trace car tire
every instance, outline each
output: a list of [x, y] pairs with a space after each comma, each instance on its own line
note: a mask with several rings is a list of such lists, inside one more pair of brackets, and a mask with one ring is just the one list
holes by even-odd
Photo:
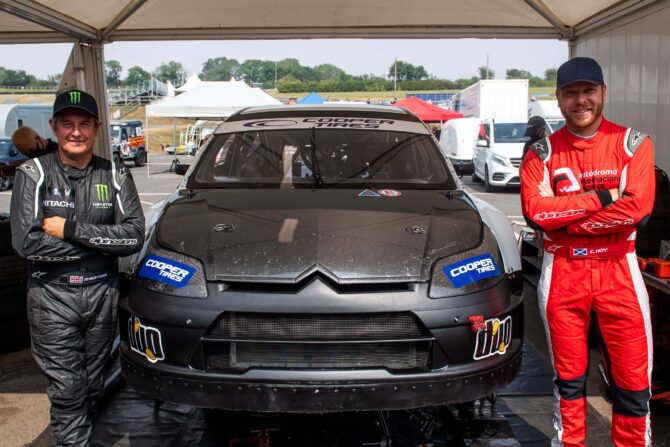
[[4, 256], [0, 256], [0, 286], [3, 289], [10, 289], [19, 286], [25, 286], [27, 279], [27, 264], [23, 259], [15, 255], [11, 254]]
[[28, 321], [24, 317], [24, 319], [3, 322], [0, 325], [0, 336], [2, 340], [0, 344], [0, 354], [10, 353], [22, 350], [30, 347], [30, 333]]
[[11, 186], [12, 185], [12, 181], [11, 177], [0, 177], [0, 191], [4, 191], [8, 190]]
[[477, 176], [476, 172], [477, 171], [473, 169], [473, 171], [471, 175], [472, 182], [475, 183], [481, 183], [481, 181], [479, 177]]
[[488, 167], [485, 167], [484, 179], [485, 191], [488, 192], [493, 192], [497, 191], [497, 187], [492, 185], [490, 182], [489, 175]]
[[136, 155], [134, 159], [135, 166], [138, 167], [144, 166], [146, 162], [146, 153], [144, 149], [138, 149]]
[[8, 217], [5, 215], [0, 217], [0, 256], [10, 255], [14, 253], [11, 241], [11, 234], [10, 221]]

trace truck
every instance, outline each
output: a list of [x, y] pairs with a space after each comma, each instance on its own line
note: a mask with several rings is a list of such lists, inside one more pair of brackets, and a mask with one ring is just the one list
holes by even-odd
[[135, 166], [141, 167], [145, 164], [147, 159], [145, 139], [141, 121], [137, 120], [118, 120], [110, 122], [110, 139], [112, 148], [113, 160], [118, 165], [129, 160], [134, 162]]
[[480, 121], [480, 133], [474, 147], [472, 180], [476, 182], [484, 182], [486, 191], [494, 191], [501, 187], [520, 186], [519, 168], [526, 138], [524, 134], [528, 117], [528, 79], [518, 80], [481, 80], [463, 90], [454, 97], [452, 108], [467, 117], [477, 117]]
[[0, 136], [4, 136], [11, 137], [18, 128], [24, 126], [28, 126], [34, 129], [38, 134], [44, 138], [55, 139], [51, 128], [49, 122], [53, 114], [53, 104], [0, 104]]

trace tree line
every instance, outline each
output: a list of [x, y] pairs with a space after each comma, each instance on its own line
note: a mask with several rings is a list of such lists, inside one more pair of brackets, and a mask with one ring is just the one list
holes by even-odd
[[[227, 81], [231, 79], [243, 80], [254, 85], [262, 85], [264, 89], [276, 88], [283, 93], [298, 93], [308, 91], [326, 92], [349, 91], [393, 91], [397, 86], [397, 90], [439, 90], [462, 89], [482, 79], [494, 79], [495, 73], [485, 67], [479, 67], [477, 74], [471, 77], [453, 80], [441, 79], [428, 73], [422, 65], [414, 65], [405, 61], [394, 61], [389, 67], [386, 77], [372, 74], [352, 75], [332, 64], [322, 64], [312, 67], [302, 65], [297, 59], [289, 58], [277, 62], [255, 59], [246, 60], [241, 63], [235, 59], [223, 57], [207, 59], [198, 75], [204, 81]], [[150, 80], [152, 76], [164, 82], [170, 81], [177, 87], [186, 80], [188, 74], [181, 63], [174, 61], [164, 62], [150, 72], [139, 66], [132, 66], [127, 70], [125, 78], [122, 78], [123, 68], [118, 60], [108, 60], [106, 64], [107, 85], [111, 88], [133, 86]], [[11, 87], [57, 87], [61, 75], [50, 75], [45, 79], [39, 79], [23, 70], [14, 70], [0, 67], [0, 86]], [[546, 69], [542, 77], [536, 76], [525, 70], [513, 68], [506, 70], [506, 79], [529, 79], [530, 87], [555, 86], [556, 68]]]
[[[289, 58], [278, 61], [251, 59], [240, 62], [234, 58], [219, 57], [208, 59], [203, 65], [199, 78], [205, 81], [228, 81], [232, 79], [243, 80], [252, 85], [260, 85], [266, 89], [275, 88], [282, 93], [298, 93], [308, 91], [326, 92], [365, 91], [391, 91], [395, 88], [402, 90], [439, 90], [462, 89], [482, 79], [493, 79], [496, 73], [486, 67], [479, 67], [477, 75], [471, 77], [453, 80], [441, 79], [431, 75], [422, 66], [403, 61], [394, 61], [389, 67], [386, 77], [371, 74], [359, 75], [352, 75], [332, 64], [322, 64], [312, 67], [302, 65], [297, 59]], [[128, 86], [148, 80], [153, 76], [164, 82], [170, 81], [177, 87], [187, 79], [187, 73], [182, 64], [174, 61], [161, 64], [151, 73], [138, 66], [128, 68], [126, 79], [121, 79], [122, 67], [118, 61], [110, 60], [107, 64], [107, 86]], [[531, 87], [554, 86], [556, 78], [556, 68], [546, 69], [542, 77], [536, 76], [525, 70], [513, 69], [506, 70], [506, 79], [528, 79]]]

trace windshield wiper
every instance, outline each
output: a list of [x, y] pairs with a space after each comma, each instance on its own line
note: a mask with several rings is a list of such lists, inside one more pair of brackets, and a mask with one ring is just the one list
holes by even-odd
[[312, 127], [311, 140], [310, 139], [311, 144], [312, 162], [312, 173], [314, 181], [315, 186], [319, 188], [323, 187], [324, 183], [322, 179], [319, 164], [317, 159], [316, 150], [316, 142], [315, 127]]

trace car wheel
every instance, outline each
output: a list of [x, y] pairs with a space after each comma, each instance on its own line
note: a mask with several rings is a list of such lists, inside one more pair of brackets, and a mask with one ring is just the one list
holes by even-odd
[[9, 189], [11, 185], [11, 178], [9, 177], [0, 177], [0, 191], [5, 191]]
[[142, 149], [138, 149], [134, 160], [135, 166], [139, 167], [144, 166], [144, 165], [146, 161], [146, 152]]
[[489, 192], [493, 192], [497, 191], [497, 187], [493, 186], [490, 182], [488, 167], [485, 167], [484, 183], [485, 187], [485, 191]]

